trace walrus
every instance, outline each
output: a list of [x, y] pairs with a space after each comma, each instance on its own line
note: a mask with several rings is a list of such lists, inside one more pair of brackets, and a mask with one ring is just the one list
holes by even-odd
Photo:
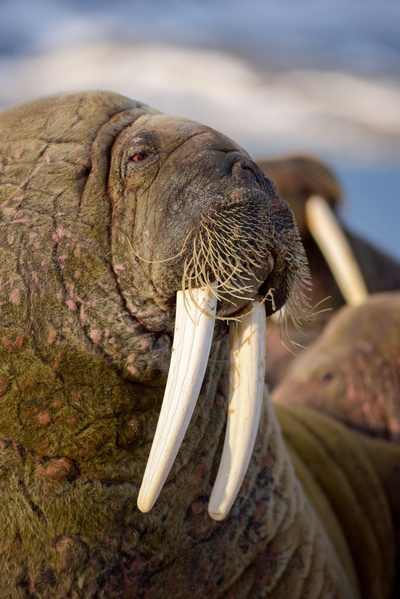
[[0, 543], [0, 596], [13, 598], [120, 598], [281, 598], [286, 597], [389, 598], [394, 588], [397, 533], [400, 447], [361, 435], [320, 413], [285, 406], [273, 408], [264, 385], [266, 318], [284, 306], [296, 321], [308, 315], [308, 267], [292, 211], [250, 156], [237, 143], [201, 124], [165, 114], [112, 92], [93, 91], [40, 98], [1, 113], [0, 234], [0, 457], [1, 528]]
[[400, 371], [399, 367], [400, 351], [400, 292], [395, 292], [372, 294], [366, 302], [358, 306], [347, 306], [340, 309], [330, 321], [320, 336], [311, 346], [309, 350], [303, 352], [293, 360], [285, 377], [279, 382], [271, 396], [274, 401], [310, 407], [331, 415], [350, 426], [370, 435], [400, 443]]
[[[341, 211], [344, 205], [344, 193], [337, 175], [329, 165], [318, 157], [305, 154], [289, 154], [277, 157], [263, 158], [256, 161], [264, 172], [275, 184], [279, 197], [287, 201], [292, 209], [306, 253], [312, 278], [312, 285], [309, 295], [311, 304], [316, 307], [315, 318], [304, 323], [301, 332], [289, 324], [288, 336], [302, 347], [308, 347], [320, 334], [330, 319], [344, 305], [358, 305], [367, 299], [370, 293], [400, 290], [400, 265], [398, 261], [350, 230], [341, 218]], [[271, 389], [285, 375], [294, 356], [300, 352], [299, 348], [291, 352], [287, 351], [288, 343], [281, 344], [281, 332], [278, 328], [270, 333], [267, 379]]]

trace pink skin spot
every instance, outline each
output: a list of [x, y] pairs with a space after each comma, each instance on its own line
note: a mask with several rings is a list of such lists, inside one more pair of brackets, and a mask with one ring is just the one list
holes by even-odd
[[7, 337], [2, 337], [1, 339], [3, 343], [4, 347], [10, 347], [11, 344], [8, 338], [7, 340]]
[[73, 276], [74, 276], [75, 279], [78, 279], [80, 275], [80, 272], [79, 271], [75, 271]]
[[43, 426], [45, 426], [49, 424], [51, 419], [50, 414], [47, 412], [40, 412], [37, 416], [38, 419], [40, 424]]
[[147, 351], [149, 348], [149, 342], [146, 340], [145, 340], [141, 343], [140, 350], [143, 351]]
[[115, 265], [114, 268], [115, 271], [124, 271], [125, 269], [124, 265], [122, 264], [117, 264], [119, 265]]
[[62, 407], [63, 405], [63, 401], [59, 399], [53, 402], [53, 406], [58, 409]]
[[15, 340], [14, 345], [17, 349], [20, 349], [22, 346], [24, 337], [22, 336], [24, 335], [18, 335]]
[[15, 290], [10, 296], [10, 302], [15, 305], [20, 305], [21, 301], [20, 295], [18, 290]]
[[138, 372], [136, 368], [134, 366], [130, 366], [129, 365], [128, 370], [132, 375], [136, 377], [138, 376]]
[[110, 333], [110, 332], [107, 328], [104, 332], [104, 336], [107, 338], [109, 337]]
[[96, 330], [92, 330], [90, 333], [90, 337], [95, 344], [97, 344], [99, 343], [101, 338], [101, 334]]
[[74, 311], [77, 310], [77, 306], [75, 302], [71, 299], [67, 299], [69, 300], [66, 300], [66, 305], [67, 305], [69, 309]]
[[8, 235], [7, 238], [7, 240], [10, 245], [13, 244], [14, 240], [14, 235], [10, 234], [12, 235]]
[[130, 364], [132, 364], [135, 360], [135, 356], [131, 354], [130, 354], [127, 359], [127, 363]]
[[7, 379], [0, 377], [0, 396], [3, 395], [9, 384]]
[[[56, 242], [58, 242], [64, 237], [70, 237], [70, 232], [62, 227], [57, 227], [57, 228], [53, 236], [53, 240]], [[57, 191], [55, 190], [54, 190], [52, 191]], [[61, 190], [60, 190], [58, 191], [63, 191]]]
[[30, 231], [29, 234], [29, 239], [31, 240], [37, 237], [38, 235], [38, 233], [34, 231]]
[[58, 483], [63, 481], [68, 476], [75, 473], [75, 468], [73, 463], [70, 459], [65, 457], [59, 458], [54, 458], [49, 462], [45, 465], [38, 467], [36, 471], [37, 475], [54, 483]]
[[20, 151], [16, 151], [14, 155], [15, 158], [18, 159], [20, 158], [22, 154], [22, 150], [18, 150]]
[[56, 330], [52, 330], [54, 331], [51, 331], [48, 337], [48, 344], [52, 344], [55, 340], [57, 335], [57, 331]]
[[46, 163], [49, 164], [51, 160], [50, 156], [48, 155], [46, 155], [45, 158]]

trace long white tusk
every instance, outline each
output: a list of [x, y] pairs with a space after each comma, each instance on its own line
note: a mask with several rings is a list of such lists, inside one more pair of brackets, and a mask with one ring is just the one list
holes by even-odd
[[209, 357], [215, 321], [213, 317], [216, 312], [217, 299], [208, 287], [202, 287], [183, 292], [177, 291], [175, 329], [171, 360], [165, 392], [156, 431], [139, 494], [137, 504], [141, 512], [148, 512], [154, 504], [170, 471], [188, 426], [199, 395]]
[[210, 498], [208, 511], [210, 516], [216, 520], [223, 520], [229, 511], [236, 497], [248, 467], [256, 436], [260, 417], [264, 385], [266, 349], [266, 319], [265, 308], [263, 304], [253, 303], [253, 310], [243, 317], [239, 323], [231, 323], [230, 336], [230, 391], [227, 428], [221, 461], [212, 493]]
[[321, 196], [313, 195], [307, 201], [305, 209], [308, 227], [326, 260], [346, 302], [351, 305], [357, 305], [363, 303], [368, 297], [368, 291], [361, 271], [351, 248], [333, 212], [325, 200]]

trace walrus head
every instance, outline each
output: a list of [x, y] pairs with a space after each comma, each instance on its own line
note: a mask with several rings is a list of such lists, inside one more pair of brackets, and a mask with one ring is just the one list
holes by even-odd
[[[307, 278], [306, 260], [290, 207], [276, 195], [274, 186], [240, 146], [214, 130], [190, 120], [165, 115], [115, 94], [97, 92], [60, 96], [28, 104], [5, 113], [1, 125], [7, 149], [8, 170], [14, 178], [2, 180], [4, 217], [9, 223], [7, 242], [11, 249], [16, 235], [21, 240], [18, 257], [21, 286], [17, 301], [15, 292], [6, 316], [23, 326], [20, 311], [33, 303], [25, 330], [45, 363], [54, 365], [60, 380], [69, 388], [88, 377], [84, 367], [79, 372], [67, 370], [73, 352], [100, 360], [103, 370], [109, 364], [119, 377], [135, 385], [135, 390], [166, 387], [159, 425], [138, 505], [145, 511], [151, 507], [167, 475], [189, 421], [201, 386], [212, 342], [228, 334], [228, 321], [242, 321], [231, 326], [231, 371], [236, 372], [241, 385], [231, 381], [232, 396], [241, 387], [237, 406], [229, 409], [239, 420], [250, 420], [239, 450], [239, 473], [222, 512], [219, 498], [211, 510], [216, 517], [223, 517], [236, 494], [248, 462], [258, 423], [259, 407], [243, 413], [242, 405], [248, 396], [260, 404], [264, 375], [265, 314], [271, 314], [286, 304], [295, 316], [297, 306], [305, 303], [302, 287]], [[17, 440], [51, 455], [53, 442], [60, 454], [62, 444], [57, 420], [52, 431], [29, 438], [20, 429]], [[109, 417], [122, 411], [122, 403], [103, 397], [99, 390], [91, 409]], [[224, 489], [230, 484], [227, 479], [236, 451], [229, 440], [222, 462], [229, 462], [217, 487]], [[129, 407], [144, 410], [143, 390]], [[247, 344], [251, 349], [246, 357], [240, 350]], [[69, 438], [68, 452], [75, 457]]]

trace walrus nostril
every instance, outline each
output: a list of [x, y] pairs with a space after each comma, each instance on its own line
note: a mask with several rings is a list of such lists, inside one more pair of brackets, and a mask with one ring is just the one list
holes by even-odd
[[232, 176], [240, 181], [245, 181], [251, 179], [256, 181], [256, 176], [253, 168], [250, 162], [244, 157], [241, 157], [234, 162], [232, 169]]

